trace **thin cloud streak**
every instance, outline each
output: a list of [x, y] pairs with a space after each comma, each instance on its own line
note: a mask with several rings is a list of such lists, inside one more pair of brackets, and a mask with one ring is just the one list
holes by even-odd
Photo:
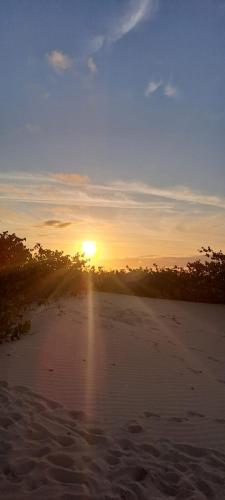
[[[80, 204], [89, 206], [150, 209], [155, 208], [169, 210], [174, 210], [173, 202], [210, 206], [225, 209], [225, 198], [195, 191], [185, 186], [178, 186], [171, 188], [157, 187], [153, 185], [136, 182], [130, 182], [118, 181], [107, 184], [92, 184], [89, 178], [78, 173], [55, 173], [57, 174], [39, 175], [24, 174], [20, 175], [0, 174], [0, 178], [4, 181], [0, 187], [0, 198], [17, 200], [27, 202], [46, 203]], [[161, 198], [159, 202], [155, 201], [154, 198]], [[162, 201], [164, 199], [168, 200], [166, 203]]]
[[42, 223], [43, 226], [61, 228], [65, 228], [71, 225], [73, 223], [69, 222], [63, 222], [58, 220], [50, 219], [51, 220], [47, 220]]
[[129, 6], [125, 14], [120, 17], [106, 34], [97, 35], [91, 42], [90, 47], [90, 52], [93, 53], [97, 52], [106, 44], [112, 44], [118, 41], [133, 30], [140, 24], [145, 21], [151, 19], [156, 12], [159, 4], [159, 0], [129, 0]]
[[162, 81], [156, 81], [152, 80], [152, 82], [151, 80], [147, 86], [145, 93], [146, 97], [148, 97], [153, 94], [161, 87], [162, 83]]
[[174, 212], [173, 206], [169, 204], [150, 202], [141, 202], [131, 199], [117, 198], [113, 199], [105, 197], [96, 196], [96, 197], [81, 193], [73, 193], [73, 195], [68, 196], [67, 192], [63, 192], [59, 195], [50, 197], [50, 192], [49, 197], [36, 193], [26, 193], [21, 190], [20, 194], [16, 194], [0, 195], [0, 199], [4, 200], [9, 200], [22, 203], [38, 204], [42, 205], [57, 205], [68, 206], [91, 207], [108, 208], [123, 209], [127, 210], [131, 209], [148, 210], [157, 210], [159, 211], [164, 210]]
[[113, 31], [109, 38], [109, 42], [115, 42], [119, 40], [124, 36], [130, 32], [135, 28], [142, 22], [148, 19], [152, 16], [156, 9], [158, 3], [154, 0], [134, 0], [130, 2], [130, 7], [128, 11], [118, 22], [117, 26], [115, 26]]
[[178, 186], [174, 188], [160, 188], [140, 183], [136, 183], [114, 182], [110, 188], [119, 191], [149, 195], [159, 197], [172, 199], [178, 201], [198, 204], [203, 205], [209, 205], [214, 206], [220, 208], [225, 208], [225, 198], [221, 197], [208, 195], [193, 191], [189, 188], [184, 186]]
[[51, 176], [52, 178], [63, 183], [75, 184], [86, 184], [89, 182], [89, 178], [88, 176], [77, 173], [73, 173], [61, 172], [63, 173], [59, 173], [51, 174]]

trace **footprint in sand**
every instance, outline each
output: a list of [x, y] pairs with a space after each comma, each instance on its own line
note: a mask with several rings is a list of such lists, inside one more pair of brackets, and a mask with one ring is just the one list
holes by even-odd
[[220, 361], [218, 359], [211, 356], [208, 356], [208, 359], [215, 362], [219, 363]]
[[62, 435], [60, 436], [56, 436], [55, 439], [61, 446], [65, 447], [69, 447], [75, 444], [75, 442], [74, 438], [68, 436]]
[[199, 375], [203, 373], [202, 370], [195, 369], [188, 367], [187, 368], [187, 369], [196, 375]]
[[133, 434], [137, 434], [143, 432], [143, 428], [140, 424], [134, 423], [133, 423], [128, 426], [128, 431]]
[[84, 484], [88, 482], [88, 478], [87, 474], [84, 473], [79, 471], [74, 471], [65, 469], [61, 467], [54, 467], [49, 470], [49, 476], [56, 481], [60, 483], [67, 484], [80, 484], [80, 485]]
[[70, 418], [71, 416], [74, 420], [78, 420], [78, 421], [82, 422], [86, 420], [87, 420], [87, 414], [86, 416], [85, 412], [81, 411], [77, 411], [71, 410], [73, 411], [69, 411]]
[[0, 388], [7, 389], [8, 389], [8, 383], [5, 381], [0, 381]]
[[145, 411], [144, 414], [147, 418], [161, 418], [161, 415], [158, 414], [153, 412]]
[[51, 463], [56, 466], [59, 466], [65, 468], [72, 468], [74, 464], [74, 460], [73, 459], [70, 455], [62, 453], [54, 453], [56, 454], [51, 454], [47, 456], [47, 460]]
[[43, 458], [47, 456], [50, 452], [50, 447], [48, 446], [44, 446], [42, 447], [38, 447], [33, 449], [32, 453], [32, 457], [35, 458]]
[[176, 343], [170, 340], [168, 340], [168, 343], [174, 346], [176, 346]]
[[77, 433], [90, 445], [95, 446], [95, 445], [102, 446], [108, 446], [108, 438], [102, 433], [103, 434], [93, 432], [91, 431], [84, 431], [80, 430], [79, 432], [77, 429]]
[[218, 382], [225, 385], [225, 379], [217, 379]]
[[184, 362], [185, 361], [184, 358], [181, 357], [177, 355], [171, 355], [169, 356], [180, 361]]
[[157, 350], [158, 350], [159, 342], [155, 341], [150, 341]]
[[[123, 482], [122, 481], [125, 477], [133, 482], [139, 482], [144, 481], [144, 480], [148, 473], [147, 468], [140, 466], [136, 465], [135, 462], [131, 463], [124, 465], [123, 465], [119, 468], [117, 468], [117, 479], [119, 479], [121, 484]], [[115, 498], [117, 498], [124, 499], [143, 498], [142, 496], [134, 497], [130, 495], [123, 495], [123, 494], [118, 497]], [[117, 487], [119, 486], [118, 484]]]
[[172, 416], [173, 417], [169, 417], [167, 420], [172, 422], [181, 423], [188, 421], [188, 418], [184, 417]]
[[192, 457], [198, 458], [202, 457], [206, 457], [208, 453], [208, 450], [205, 448], [198, 447], [187, 444], [180, 443], [176, 443], [175, 445], [174, 443], [174, 448]]
[[114, 448], [109, 450], [110, 454], [118, 458], [120, 458], [123, 454], [121, 450], [116, 448], [115, 450]]
[[14, 423], [12, 419], [6, 416], [0, 416], [0, 427], [4, 427], [2, 428], [6, 429], [12, 425]]
[[178, 325], [182, 324], [177, 320], [178, 319], [174, 316], [171, 318], [172, 320], [173, 321]]
[[201, 349], [193, 347], [190, 347], [190, 350], [198, 352], [203, 352]]
[[120, 458], [113, 455], [108, 455], [105, 457], [105, 461], [110, 465], [114, 466], [119, 464], [120, 462]]
[[187, 411], [187, 415], [190, 417], [192, 417], [205, 418], [205, 415], [201, 413], [193, 411], [189, 410], [191, 411]]
[[148, 473], [147, 469], [146, 469], [143, 467], [136, 467], [133, 471], [133, 480], [139, 482], [144, 481]]
[[37, 462], [31, 459], [27, 460], [21, 460], [19, 461], [15, 464], [6, 464], [3, 469], [4, 474], [8, 479], [16, 482], [20, 482], [22, 480], [22, 476], [26, 476], [28, 474], [36, 467], [37, 463]]
[[121, 447], [124, 451], [128, 451], [136, 449], [135, 448], [135, 444], [131, 441], [129, 439], [123, 438], [118, 441], [118, 442]]
[[154, 456], [154, 457], [158, 457], [160, 456], [160, 452], [154, 445], [146, 443], [144, 443], [140, 445], [140, 449]]

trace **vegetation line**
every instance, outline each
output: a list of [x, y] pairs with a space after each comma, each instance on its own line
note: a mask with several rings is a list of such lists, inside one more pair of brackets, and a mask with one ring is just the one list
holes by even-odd
[[31, 324], [23, 319], [27, 309], [33, 304], [39, 304], [54, 300], [62, 296], [86, 293], [90, 279], [95, 290], [103, 292], [123, 293], [148, 297], [225, 304], [225, 254], [221, 251], [215, 251], [210, 248], [201, 248], [200, 253], [205, 256], [205, 260], [199, 259], [182, 267], [175, 266], [171, 268], [154, 266], [150, 268], [141, 268], [132, 269], [128, 267], [124, 269], [109, 271], [91, 266], [83, 256], [78, 253], [73, 256], [65, 255], [62, 251], [45, 249], [38, 243], [31, 249], [26, 246], [26, 239], [18, 237], [5, 231], [0, 236], [0, 342], [18, 339], [23, 334], [28, 332]]

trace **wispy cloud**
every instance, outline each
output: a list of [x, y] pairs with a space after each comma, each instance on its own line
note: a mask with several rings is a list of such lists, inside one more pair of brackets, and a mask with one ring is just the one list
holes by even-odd
[[47, 220], [43, 222], [43, 225], [49, 226], [53, 226], [58, 225], [58, 224], [60, 221], [52, 219], [51, 220]]
[[161, 209], [169, 210], [180, 209], [182, 204], [200, 206], [208, 206], [225, 209], [225, 197], [213, 195], [196, 191], [186, 186], [164, 187], [159, 187], [149, 184], [137, 182], [129, 182], [119, 181], [106, 184], [96, 184], [90, 181], [88, 177], [75, 173], [63, 173], [49, 174], [45, 176], [41, 175], [24, 174], [20, 175], [0, 174], [1, 185], [0, 190], [0, 197], [8, 200], [13, 199], [23, 202], [51, 204], [93, 206], [118, 208]]
[[167, 83], [164, 87], [164, 95], [170, 98], [174, 98], [178, 97], [179, 92], [177, 87], [171, 84], [172, 83]]
[[157, 10], [159, 4], [159, 0], [131, 0], [128, 2], [128, 6], [124, 13], [119, 17], [117, 19], [108, 31], [108, 32], [104, 34], [98, 35], [92, 40], [90, 48], [90, 52], [92, 53], [96, 52], [102, 48], [106, 43], [111, 44], [116, 42], [122, 38], [133, 30], [139, 25], [143, 22], [151, 19]]
[[99, 51], [103, 46], [105, 42], [106, 38], [105, 35], [96, 35], [91, 41], [89, 49], [91, 53], [95, 53]]
[[50, 248], [61, 248], [68, 253], [74, 252], [74, 242], [89, 237], [105, 243], [108, 257], [113, 247], [113, 255], [121, 256], [121, 247], [125, 255], [139, 255], [148, 254], [151, 247], [151, 253], [159, 255], [189, 255], [203, 244], [210, 244], [218, 248], [225, 248], [224, 228], [225, 220], [225, 197], [197, 191], [184, 186], [160, 187], [150, 183], [120, 181], [107, 183], [95, 183], [90, 180], [86, 183], [69, 182], [69, 177], [59, 179], [49, 172], [38, 173], [24, 172], [5, 173], [0, 173], [0, 214], [2, 230], [9, 230], [22, 236], [27, 235], [31, 246], [37, 241]]
[[69, 222], [62, 222], [58, 220], [51, 219], [43, 222], [42, 225], [50, 227], [63, 228], [65, 228], [71, 225], [73, 223]]
[[109, 36], [109, 41], [113, 42], [117, 41], [130, 32], [135, 28], [141, 23], [151, 17], [155, 11], [158, 3], [154, 0], [133, 0], [129, 2], [129, 7], [127, 11], [118, 21], [112, 32]]
[[148, 84], [145, 91], [145, 96], [148, 97], [152, 95], [160, 89], [163, 91], [160, 93], [169, 98], [177, 98], [179, 95], [179, 91], [178, 87], [170, 83], [165, 83], [161, 80], [155, 81], [157, 80], [151, 80]]
[[148, 195], [153, 196], [171, 199], [177, 201], [185, 202], [194, 204], [207, 205], [213, 206], [225, 209], [225, 197], [214, 196], [195, 191], [185, 186], [176, 186], [172, 188], [160, 188], [142, 183], [135, 182], [127, 183], [119, 181], [120, 182], [113, 183], [110, 188], [125, 192]]
[[95, 74], [96, 72], [97, 74], [97, 66], [93, 58], [94, 57], [89, 57], [87, 61], [87, 65], [91, 73]]
[[89, 180], [88, 176], [79, 174], [80, 173], [76, 173], [58, 172], [60, 173], [51, 174], [51, 178], [52, 178], [63, 183], [70, 184], [77, 184], [79, 185], [86, 184], [90, 181]]
[[90, 181], [86, 183], [75, 183], [59, 180], [49, 173], [25, 173], [4, 174], [0, 173], [0, 210], [9, 207], [14, 210], [14, 215], [0, 212], [2, 230], [16, 231], [21, 236], [28, 234], [32, 245], [41, 238], [42, 243], [52, 248], [62, 248], [67, 252], [71, 253], [72, 242], [89, 234], [98, 241], [108, 241], [108, 248], [119, 245], [117, 255], [121, 255], [121, 244], [127, 249], [139, 255], [151, 248], [153, 253], [168, 255], [184, 255], [195, 250], [203, 244], [212, 244], [220, 248], [225, 248], [225, 240], [223, 230], [225, 222], [225, 197], [199, 192], [185, 186], [161, 187], [146, 183], [118, 181], [104, 184], [97, 184]]
[[70, 69], [73, 64], [74, 60], [68, 55], [58, 50], [54, 50], [49, 53], [46, 54], [49, 65], [56, 71], [59, 72], [63, 72], [69, 69]]
[[146, 97], [148, 97], [153, 94], [161, 87], [162, 83], [162, 81], [157, 81], [151, 80], [148, 84], [145, 93]]

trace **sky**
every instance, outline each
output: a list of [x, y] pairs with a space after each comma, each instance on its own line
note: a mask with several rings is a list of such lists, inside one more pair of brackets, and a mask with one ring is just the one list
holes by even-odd
[[82, 240], [95, 240], [97, 244], [96, 263], [115, 266], [120, 263], [144, 264], [162, 258], [184, 258], [196, 255], [201, 245], [211, 245], [214, 249], [225, 249], [225, 0], [47, 0], [1, 0], [0, 5], [0, 56], [1, 66], [0, 91], [0, 231], [7, 230], [27, 239], [29, 245], [39, 242], [52, 249], [57, 248], [69, 253], [79, 251]]

